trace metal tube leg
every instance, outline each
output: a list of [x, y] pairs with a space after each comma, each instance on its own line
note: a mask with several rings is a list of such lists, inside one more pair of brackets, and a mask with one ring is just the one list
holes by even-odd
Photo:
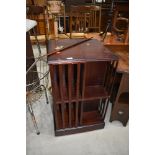
[[27, 103], [28, 109], [29, 110], [32, 120], [32, 121], [34, 125], [34, 127], [38, 136], [40, 133], [39, 129], [38, 128], [37, 124], [34, 113], [32, 107], [31, 103], [29, 102]]
[[49, 102], [46, 89], [44, 85], [41, 85], [43, 88], [45, 92], [46, 101], [47, 105]]
[[39, 52], [40, 57], [41, 55], [41, 50], [37, 36], [35, 29], [34, 27], [33, 29], [33, 33], [34, 33], [37, 44], [37, 45]]

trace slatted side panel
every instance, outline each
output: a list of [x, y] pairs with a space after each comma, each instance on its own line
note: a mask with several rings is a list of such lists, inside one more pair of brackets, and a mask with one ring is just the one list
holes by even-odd
[[81, 67], [84, 66], [79, 63], [76, 64], [58, 65], [51, 65], [51, 73], [52, 87], [52, 91], [54, 102], [53, 104], [54, 108], [54, 114], [56, 129], [62, 129], [76, 127], [79, 125], [80, 118], [79, 117], [80, 110], [79, 109], [79, 104], [81, 96], [81, 90], [80, 92], [81, 86], [81, 79], [84, 79], [80, 76], [83, 75]]
[[71, 124], [72, 120], [72, 114], [71, 116], [72, 108], [71, 110], [72, 106], [71, 108], [72, 104], [72, 101], [71, 103], [72, 97], [72, 93], [73, 95], [72, 90], [73, 88], [74, 90], [74, 85], [72, 84], [73, 78], [73, 68], [74, 66], [70, 64], [68, 66], [68, 87], [69, 101], [69, 107], [68, 105], [69, 111], [69, 127], [70, 127], [73, 125]]
[[81, 68], [81, 64], [79, 64], [81, 63], [77, 64], [77, 74], [76, 87], [76, 115], [75, 119], [76, 117], [75, 122], [75, 126], [77, 127], [79, 124], [79, 105], [80, 91], [80, 80]]
[[105, 118], [105, 117], [107, 110], [110, 99], [110, 96], [112, 91], [115, 78], [117, 66], [118, 66], [118, 61], [110, 61], [112, 62], [107, 62], [106, 72], [106, 76], [104, 81], [104, 85], [109, 95], [109, 97], [105, 99], [102, 99], [102, 101], [100, 105], [100, 112], [102, 116], [103, 121]]
[[60, 122], [58, 118], [58, 114], [59, 106], [57, 106], [56, 102], [58, 98], [59, 91], [58, 90], [58, 79], [57, 74], [58, 76], [57, 71], [57, 66], [51, 65], [50, 66], [50, 71], [52, 88], [53, 102], [54, 117], [55, 127], [57, 129], [61, 128], [59, 126], [59, 122]]
[[65, 110], [64, 99], [65, 95], [64, 97], [65, 93], [65, 87], [64, 89], [65, 86], [64, 75], [65, 77], [64, 72], [64, 66], [60, 65], [59, 66], [59, 86], [61, 101], [61, 109], [62, 123], [62, 128], [65, 128], [65, 116], [64, 112]]
[[85, 15], [86, 17], [86, 21], [88, 24], [88, 28], [90, 29], [94, 29], [96, 32], [97, 29], [100, 30], [101, 17], [101, 13], [99, 9], [98, 11], [91, 11]]
[[111, 61], [108, 65], [107, 69], [108, 67], [107, 72], [107, 76], [105, 86], [109, 94], [110, 96], [111, 94], [111, 92], [113, 88], [113, 85], [115, 77], [117, 67], [118, 63], [118, 61]]
[[75, 13], [72, 18], [72, 16], [70, 17], [73, 19], [71, 19], [70, 23], [71, 22], [72, 31], [77, 32], [84, 32], [85, 30], [85, 14], [83, 13]]

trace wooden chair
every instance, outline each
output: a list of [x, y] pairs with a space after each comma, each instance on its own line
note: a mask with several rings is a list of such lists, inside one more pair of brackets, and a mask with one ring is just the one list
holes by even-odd
[[[64, 36], [66, 35], [62, 35], [63, 34], [67, 33], [66, 32], [66, 22], [65, 7], [64, 3], [61, 2], [63, 1], [59, 1], [55, 0], [56, 1], [51, 0], [47, 0], [46, 5], [47, 5], [47, 9], [48, 17], [49, 21], [51, 21], [54, 23], [49, 22], [49, 24], [52, 30], [53, 30], [53, 34], [55, 34], [50, 38], [54, 39], [52, 38], [59, 38], [57, 37], [61, 36], [59, 37]], [[67, 35], [66, 37], [68, 38]], [[59, 34], [60, 34], [61, 34], [60, 36]]]
[[118, 40], [119, 40], [121, 41], [121, 39], [123, 43], [128, 43], [128, 39], [129, 35], [128, 34], [129, 18], [129, 7], [128, 5], [118, 4], [116, 2], [116, 6], [115, 8], [113, 22], [112, 31], [112, 35], [116, 35]]
[[[43, 42], [47, 44], [47, 41], [49, 37], [48, 34], [49, 29], [48, 28], [46, 16], [46, 7], [44, 6], [28, 5], [26, 7], [26, 17], [29, 19], [37, 21], [37, 28], [36, 26], [35, 31], [30, 31], [31, 36], [35, 36], [35, 32], [38, 37], [39, 42]], [[35, 37], [31, 37], [31, 40], [35, 42], [36, 37], [35, 39]]]
[[92, 130], [102, 128], [104, 127], [104, 120], [106, 113], [111, 93], [113, 85], [115, 75], [118, 62], [113, 60], [114, 61], [88, 62], [76, 62], [61, 64], [50, 64], [50, 70], [52, 85], [53, 104], [53, 108], [55, 127], [55, 132], [56, 136]]
[[[89, 31], [100, 32], [101, 18], [101, 7], [99, 6], [93, 6], [95, 5], [90, 6], [86, 6], [82, 5], [84, 6], [71, 6], [70, 11], [70, 38], [72, 38], [74, 32], [79, 33], [84, 33]], [[78, 34], [77, 37], [79, 37]]]

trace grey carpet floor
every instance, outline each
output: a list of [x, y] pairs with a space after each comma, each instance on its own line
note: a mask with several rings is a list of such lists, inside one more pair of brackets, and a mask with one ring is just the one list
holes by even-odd
[[32, 122], [32, 121], [29, 113], [27, 109], [26, 121], [27, 119], [26, 129], [27, 133], [26, 134], [26, 147], [27, 155], [128, 155], [129, 153], [129, 126], [128, 124], [125, 128], [119, 121], [113, 121], [111, 124], [109, 121], [111, 109], [111, 105], [110, 103], [108, 109], [107, 114], [105, 120], [105, 128], [103, 129], [82, 133], [64, 136], [56, 137], [55, 138], [54, 131], [53, 116], [51, 108], [52, 102], [52, 98], [50, 94], [51, 93], [48, 93], [48, 97], [50, 102], [50, 104], [46, 104], [44, 94], [42, 97], [39, 101], [33, 104], [33, 109], [35, 114], [39, 129], [41, 133], [40, 135], [36, 135]]
[[[27, 140], [26, 144], [27, 146], [26, 151], [27, 149], [27, 155], [128, 155], [129, 153], [129, 139], [128, 134], [129, 130], [128, 125], [124, 128], [121, 123], [117, 121], [110, 123], [109, 120], [111, 108], [111, 104], [109, 105], [107, 114], [105, 122], [106, 124], [104, 129], [97, 130], [89, 132], [82, 133], [64, 136], [56, 137], [55, 138], [54, 131], [53, 117], [52, 113], [51, 106], [52, 103], [48, 104], [46, 104], [44, 96], [37, 103], [33, 104], [33, 108], [38, 124], [39, 129], [41, 133], [40, 135], [36, 135], [32, 122], [31, 118], [27, 110]], [[49, 94], [49, 99], [51, 102], [51, 97]]]

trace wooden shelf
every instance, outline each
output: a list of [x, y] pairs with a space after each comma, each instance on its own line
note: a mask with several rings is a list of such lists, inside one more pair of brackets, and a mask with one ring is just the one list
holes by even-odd
[[79, 123], [77, 127], [75, 124], [75, 118], [74, 113], [75, 115], [75, 112], [72, 108], [71, 114], [72, 112], [72, 119], [71, 123], [72, 125], [70, 128], [69, 123], [69, 116], [66, 108], [65, 111], [65, 128], [63, 128], [62, 123], [61, 115], [61, 111], [58, 112], [58, 116], [59, 128], [55, 130], [55, 134], [56, 136], [60, 136], [65, 135], [78, 133], [100, 129], [104, 128], [105, 124], [104, 120], [102, 118], [100, 113], [99, 112], [99, 111], [84, 112], [83, 115], [83, 121], [81, 126]]
[[85, 91], [84, 96], [85, 100], [90, 100], [94, 99], [92, 100], [97, 99], [101, 97], [102, 99], [104, 95], [104, 99], [105, 98], [109, 97], [108, 93], [102, 85], [96, 85], [94, 86], [87, 86], [85, 89]]
[[101, 114], [100, 115], [99, 111], [92, 111], [88, 112], [84, 112], [83, 115], [83, 123], [82, 121], [83, 125], [87, 125], [98, 124], [104, 122], [102, 119]]
[[[93, 99], [103, 98], [104, 95], [104, 99], [105, 98], [109, 97], [109, 94], [108, 93], [103, 86], [99, 85], [94, 85], [96, 86], [87, 86], [85, 89], [84, 96], [83, 100], [81, 95], [79, 92], [79, 96], [78, 100], [80, 101], [95, 100]], [[68, 103], [69, 101], [69, 98], [67, 92], [68, 92], [66, 87], [63, 88], [65, 88], [64, 91], [65, 92], [64, 95], [64, 100], [62, 101], [60, 96], [60, 92], [58, 91], [55, 92], [56, 96], [55, 94], [54, 99], [57, 105], [58, 104], [59, 104], [63, 102], [64, 103]], [[72, 89], [72, 99], [70, 101], [72, 102], [76, 102], [77, 98], [76, 96], [76, 92], [75, 89]], [[93, 94], [91, 93], [94, 92]]]
[[[90, 125], [102, 123], [104, 122], [99, 111], [90, 111], [88, 112], [83, 112], [83, 113], [82, 125], [80, 126]], [[69, 124], [69, 117], [68, 104], [65, 104], [64, 116], [65, 122], [65, 127], [63, 128], [68, 128], [70, 127]], [[58, 108], [57, 107], [58, 123], [58, 129], [63, 129], [62, 123], [62, 119], [61, 114], [62, 116], [60, 104]], [[76, 127], [75, 120], [75, 107], [74, 109], [75, 104], [73, 102], [71, 112], [71, 127], [75, 127]], [[78, 119], [80, 119], [79, 117]]]

